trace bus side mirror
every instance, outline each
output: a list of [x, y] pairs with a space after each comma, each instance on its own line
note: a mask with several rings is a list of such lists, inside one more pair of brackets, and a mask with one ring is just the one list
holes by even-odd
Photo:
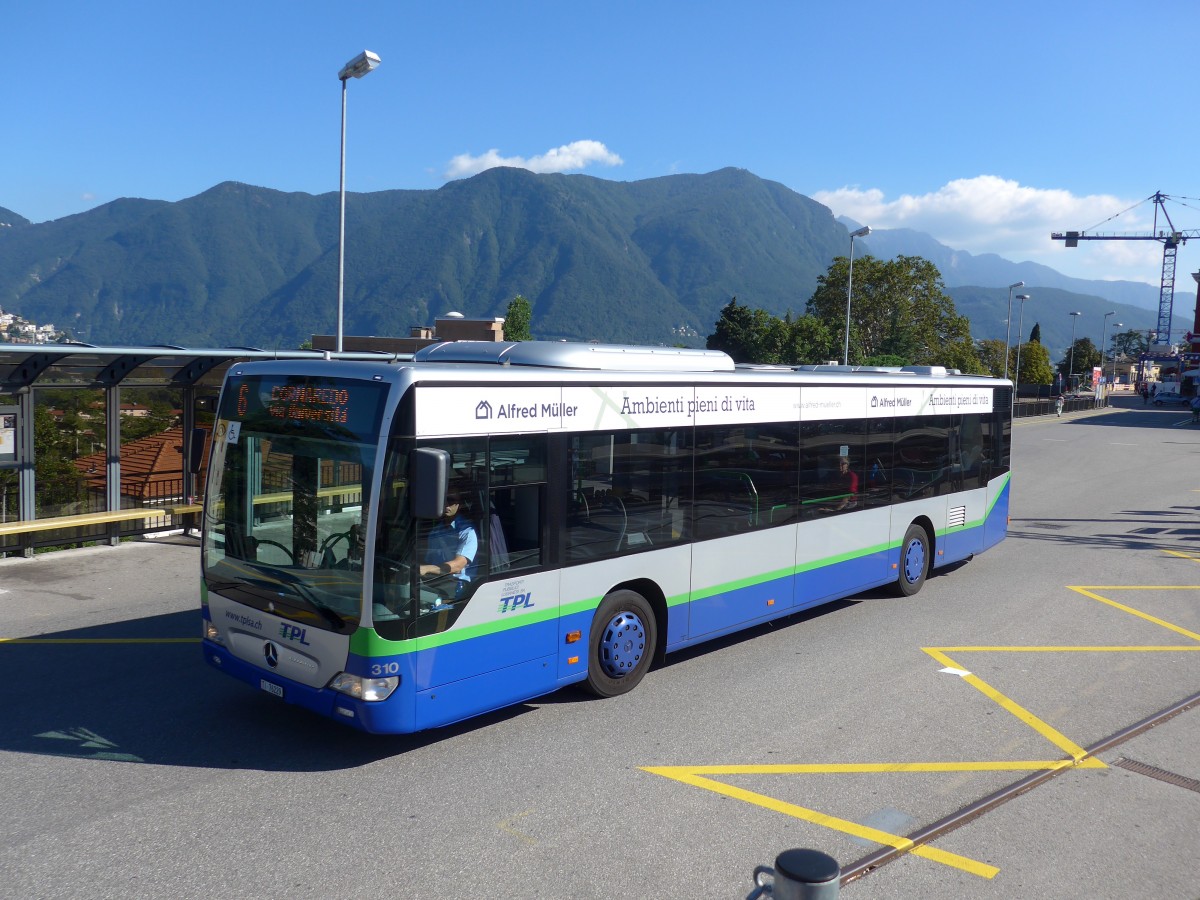
[[204, 455], [204, 451], [207, 435], [207, 430], [200, 428], [196, 428], [191, 431], [189, 450], [189, 473], [195, 475], [199, 473], [202, 466]]
[[444, 512], [450, 465], [450, 455], [447, 451], [433, 448], [417, 448], [412, 454], [410, 470], [410, 492], [411, 513], [414, 518], [429, 519], [440, 518]]

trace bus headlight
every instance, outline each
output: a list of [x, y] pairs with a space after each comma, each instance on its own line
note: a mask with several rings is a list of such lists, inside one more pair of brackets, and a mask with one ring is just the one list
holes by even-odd
[[203, 622], [203, 637], [208, 640], [218, 644], [224, 645], [225, 641], [212, 621], [205, 619]]
[[335, 676], [328, 685], [331, 689], [347, 695], [355, 699], [371, 702], [381, 701], [387, 699], [399, 685], [400, 680], [398, 676], [378, 678], [366, 678], [342, 672]]

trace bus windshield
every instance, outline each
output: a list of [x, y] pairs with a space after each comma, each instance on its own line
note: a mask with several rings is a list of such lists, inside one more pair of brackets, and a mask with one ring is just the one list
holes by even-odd
[[215, 425], [212, 462], [207, 492], [203, 569], [208, 588], [252, 607], [331, 630], [349, 632], [360, 618], [363, 587], [363, 554], [371, 477], [386, 387], [380, 384], [300, 375], [262, 375], [250, 377], [229, 376]]

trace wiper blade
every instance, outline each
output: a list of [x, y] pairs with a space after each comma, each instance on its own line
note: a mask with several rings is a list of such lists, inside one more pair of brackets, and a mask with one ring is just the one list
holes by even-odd
[[276, 586], [289, 589], [290, 593], [302, 600], [310, 607], [324, 617], [336, 630], [341, 631], [346, 627], [345, 621], [335, 610], [319, 601], [308, 586], [297, 580], [279, 581]]
[[306, 607], [318, 613], [336, 630], [341, 631], [346, 627], [346, 622], [335, 610], [319, 601], [309, 587], [299, 580], [280, 578], [276, 572], [267, 572], [254, 566], [260, 577], [245, 577], [237, 581], [210, 582], [210, 588], [217, 590], [224, 590], [253, 588], [260, 592], [268, 592], [280, 598], [284, 597], [297, 599]]

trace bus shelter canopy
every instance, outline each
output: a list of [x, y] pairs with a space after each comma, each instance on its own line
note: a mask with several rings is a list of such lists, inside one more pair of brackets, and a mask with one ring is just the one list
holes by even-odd
[[310, 350], [271, 351], [244, 347], [195, 349], [171, 346], [95, 346], [84, 344], [0, 344], [0, 392], [12, 394], [23, 388], [77, 386], [104, 388], [122, 385], [152, 387], [192, 387], [200, 385], [219, 386], [226, 369], [235, 362], [255, 360], [328, 358], [362, 360], [397, 360], [410, 358], [402, 354], [370, 352], [337, 352]]

